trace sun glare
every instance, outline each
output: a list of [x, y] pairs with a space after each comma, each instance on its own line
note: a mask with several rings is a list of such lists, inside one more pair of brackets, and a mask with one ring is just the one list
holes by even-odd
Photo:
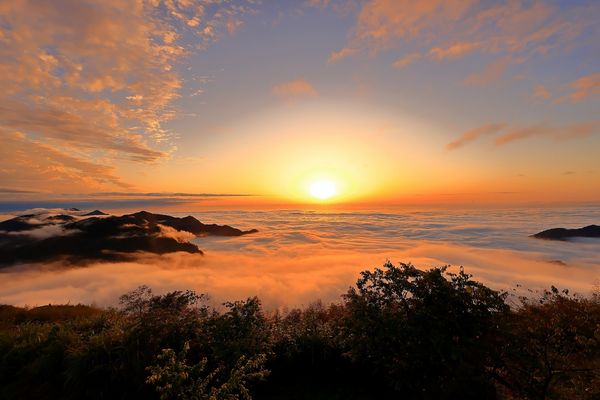
[[328, 199], [335, 195], [337, 191], [337, 188], [334, 182], [327, 180], [318, 180], [311, 183], [309, 190], [310, 194], [315, 198], [322, 200]]

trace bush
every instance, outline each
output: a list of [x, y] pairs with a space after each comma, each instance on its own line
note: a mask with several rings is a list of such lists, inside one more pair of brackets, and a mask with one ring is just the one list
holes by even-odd
[[362, 272], [356, 286], [349, 289], [340, 304], [322, 305], [319, 301], [303, 309], [265, 314], [257, 297], [226, 303], [220, 312], [206, 306], [206, 296], [190, 291], [176, 291], [157, 296], [146, 286], [121, 296], [121, 308], [105, 310], [86, 306], [47, 306], [31, 309], [0, 305], [0, 399], [251, 399], [393, 399], [568, 399], [583, 400], [600, 398], [600, 295], [585, 298], [552, 288], [535, 299], [524, 299], [512, 309], [506, 304], [506, 294], [489, 289], [461, 270], [453, 275], [446, 267], [421, 270], [409, 264], [385, 264], [383, 268]]
[[485, 367], [493, 351], [488, 338], [493, 337], [499, 330], [494, 320], [509, 310], [504, 301], [505, 294], [494, 291], [475, 281], [461, 269], [458, 274], [447, 273], [445, 267], [422, 271], [409, 264], [401, 264], [397, 267], [387, 262], [382, 269], [362, 272], [355, 288], [351, 288], [345, 296], [345, 306], [349, 310], [344, 322], [347, 349], [354, 359], [371, 367], [373, 375], [384, 375], [395, 389], [411, 398], [479, 398], [494, 398], [494, 385]]

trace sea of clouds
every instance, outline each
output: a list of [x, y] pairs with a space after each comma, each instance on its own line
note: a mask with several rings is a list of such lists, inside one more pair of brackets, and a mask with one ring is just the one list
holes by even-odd
[[192, 289], [209, 294], [215, 307], [223, 301], [258, 295], [268, 308], [302, 306], [319, 299], [325, 302], [336, 301], [356, 280], [360, 271], [380, 266], [386, 261], [411, 262], [421, 268], [450, 265], [452, 269], [462, 266], [477, 279], [495, 288], [523, 292], [545, 288], [553, 285], [586, 295], [600, 285], [600, 240], [579, 240], [571, 242], [543, 241], [528, 236], [542, 230], [554, 227], [574, 228], [600, 222], [600, 206], [579, 207], [429, 210], [409, 210], [389, 212], [318, 212], [287, 210], [271, 211], [217, 211], [170, 214], [178, 216], [193, 215], [205, 223], [229, 224], [241, 229], [258, 228], [258, 233], [240, 237], [200, 237], [192, 240], [205, 252], [204, 256], [179, 253], [164, 255], [142, 254], [133, 262], [87, 264], [81, 267], [65, 268], [58, 264], [19, 265], [0, 271], [0, 304], [35, 305], [53, 303], [95, 303], [103, 306], [116, 304], [118, 296], [144, 283], [158, 293], [173, 290]]

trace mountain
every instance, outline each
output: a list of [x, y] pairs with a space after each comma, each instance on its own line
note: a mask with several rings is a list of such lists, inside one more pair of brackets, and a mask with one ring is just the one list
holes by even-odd
[[57, 215], [47, 216], [31, 214], [16, 217], [0, 223], [0, 267], [22, 262], [38, 262], [62, 259], [72, 263], [99, 260], [115, 261], [135, 259], [135, 252], [147, 252], [161, 254], [181, 251], [194, 254], [204, 254], [197, 246], [184, 239], [186, 231], [197, 237], [208, 236], [223, 236], [232, 237], [258, 232], [255, 230], [243, 231], [227, 225], [204, 224], [192, 216], [181, 218], [144, 211], [120, 216], [108, 216], [100, 211], [92, 216], [75, 217], [68, 215]]
[[590, 225], [585, 227], [576, 229], [556, 228], [550, 229], [537, 233], [531, 236], [540, 239], [565, 241], [571, 238], [579, 237], [590, 238], [600, 238], [600, 226], [596, 225]]
[[91, 216], [106, 215], [110, 215], [99, 210], [95, 210], [90, 212], [82, 215], [84, 216]]

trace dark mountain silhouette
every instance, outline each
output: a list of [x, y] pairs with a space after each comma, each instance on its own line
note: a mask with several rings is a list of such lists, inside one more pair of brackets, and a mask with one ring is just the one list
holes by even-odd
[[[112, 261], [133, 259], [135, 252], [149, 252], [159, 254], [182, 251], [189, 253], [203, 254], [201, 250], [193, 243], [182, 241], [169, 232], [167, 227], [180, 231], [190, 232], [197, 236], [237, 236], [257, 232], [256, 230], [242, 231], [227, 225], [204, 224], [192, 216], [181, 218], [141, 211], [137, 213], [120, 216], [93, 216], [81, 219], [66, 215], [58, 215], [46, 217], [31, 214], [16, 217], [0, 223], [0, 267], [20, 262], [36, 262], [62, 259], [74, 263], [85, 261], [102, 260]], [[60, 233], [56, 235], [57, 227]]]
[[576, 229], [556, 228], [550, 229], [537, 233], [531, 236], [540, 239], [565, 241], [571, 238], [579, 237], [594, 238], [600, 238], [600, 226], [596, 225], [590, 225], [585, 227]]
[[95, 210], [90, 212], [82, 215], [84, 216], [89, 216], [106, 215], [110, 215], [99, 210]]
[[35, 214], [29, 214], [20, 216], [4, 221], [0, 222], [0, 231], [13, 232], [18, 232], [30, 230], [37, 228], [40, 225], [38, 224], [31, 223], [31, 219], [37, 218]]

